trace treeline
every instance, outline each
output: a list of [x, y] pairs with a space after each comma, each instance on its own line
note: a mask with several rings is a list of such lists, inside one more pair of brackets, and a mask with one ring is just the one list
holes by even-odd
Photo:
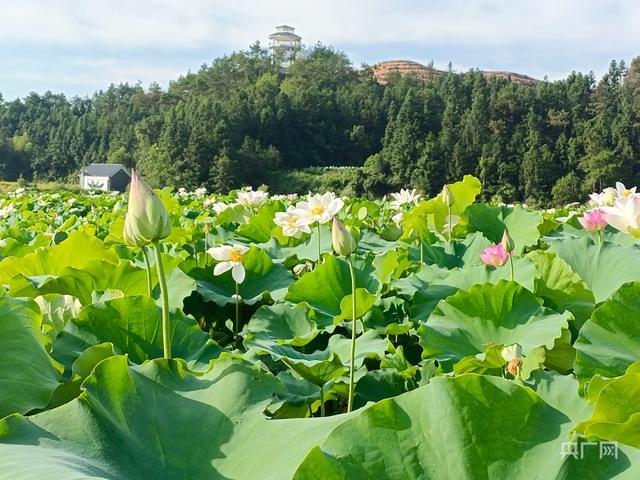
[[[384, 86], [376, 81], [370, 68], [355, 69], [344, 54], [319, 45], [298, 55], [284, 74], [275, 58], [257, 44], [245, 51], [225, 56], [171, 83], [165, 91], [158, 86], [118, 85], [96, 93], [92, 98], [68, 98], [57, 93], [31, 94], [19, 101], [0, 101], [0, 178], [75, 181], [80, 168], [92, 162], [108, 162], [136, 166], [154, 185], [206, 186], [212, 191], [225, 191], [239, 186], [268, 184], [276, 192], [337, 187], [345, 193], [378, 196], [411, 185], [433, 196], [444, 184], [471, 172], [482, 180], [485, 198], [545, 204], [582, 200], [585, 193], [621, 180], [633, 185], [640, 182], [640, 60], [636, 59], [627, 70], [623, 62], [612, 61], [608, 72], [598, 83], [592, 74], [574, 73], [564, 80], [527, 85], [498, 78], [485, 79], [479, 71], [443, 74], [425, 82], [414, 77], [393, 75]], [[362, 167], [349, 169], [321, 169], [330, 166]]]

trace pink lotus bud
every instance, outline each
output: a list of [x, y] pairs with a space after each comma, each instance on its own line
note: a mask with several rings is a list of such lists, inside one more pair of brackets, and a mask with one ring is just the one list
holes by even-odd
[[485, 264], [497, 267], [503, 266], [509, 258], [509, 254], [501, 243], [499, 243], [487, 248], [480, 255], [481, 259]]
[[123, 235], [126, 243], [131, 246], [142, 246], [167, 237], [171, 232], [170, 218], [161, 200], [149, 186], [132, 169], [128, 208], [126, 216]]
[[602, 230], [606, 227], [607, 223], [604, 217], [604, 212], [600, 209], [596, 209], [585, 212], [584, 217], [579, 217], [578, 220], [585, 230], [589, 232], [599, 231]]

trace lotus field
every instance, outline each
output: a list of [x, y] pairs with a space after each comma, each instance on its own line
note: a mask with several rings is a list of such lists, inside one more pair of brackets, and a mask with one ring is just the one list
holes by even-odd
[[5, 479], [433, 479], [640, 479], [640, 195], [621, 184], [592, 195], [588, 204], [541, 212], [522, 205], [479, 204], [480, 181], [469, 175], [430, 200], [407, 190], [381, 200], [341, 198], [330, 192], [297, 197], [244, 189], [220, 197], [203, 190], [152, 190], [134, 174], [128, 194], [16, 191], [0, 196], [0, 478]]

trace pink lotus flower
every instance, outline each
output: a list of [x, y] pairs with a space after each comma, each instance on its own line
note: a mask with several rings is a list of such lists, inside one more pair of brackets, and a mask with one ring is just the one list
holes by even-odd
[[604, 211], [598, 208], [585, 212], [584, 217], [579, 217], [578, 220], [585, 230], [589, 232], [599, 231], [604, 229], [608, 223], [604, 217]]
[[485, 264], [497, 267], [503, 266], [507, 262], [509, 258], [509, 254], [501, 243], [499, 243], [487, 248], [480, 255], [481, 259]]

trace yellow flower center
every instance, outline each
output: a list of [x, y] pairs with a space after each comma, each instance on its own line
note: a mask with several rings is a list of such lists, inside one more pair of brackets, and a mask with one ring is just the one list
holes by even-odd
[[627, 189], [626, 189], [621, 193], [621, 197], [626, 198], [630, 196], [631, 195], [631, 191]]
[[319, 206], [316, 206], [311, 209], [311, 213], [315, 216], [319, 216], [323, 214], [325, 210], [325, 208], [321, 205], [317, 205]]
[[295, 216], [292, 216], [289, 221], [288, 223], [291, 227], [295, 226], [298, 220], [299, 219]]
[[244, 254], [241, 249], [237, 248], [233, 248], [230, 252], [230, 261], [235, 262], [242, 262], [242, 261]]

